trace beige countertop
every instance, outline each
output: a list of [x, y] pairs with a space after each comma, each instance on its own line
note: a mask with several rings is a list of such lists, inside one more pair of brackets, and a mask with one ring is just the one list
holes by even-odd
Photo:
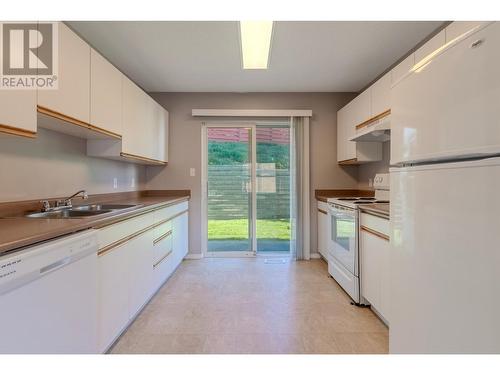
[[189, 195], [169, 196], [154, 195], [156, 196], [146, 196], [126, 197], [119, 199], [106, 200], [98, 203], [134, 204], [138, 205], [132, 208], [119, 210], [104, 214], [92, 217], [57, 219], [29, 218], [18, 216], [0, 218], [0, 255], [9, 251], [79, 231], [94, 228], [99, 228], [160, 207], [176, 204], [190, 199]]
[[374, 214], [378, 216], [382, 216], [387, 218], [388, 220], [390, 217], [390, 204], [388, 203], [371, 203], [373, 204], [368, 204], [360, 205], [360, 210], [363, 212]]

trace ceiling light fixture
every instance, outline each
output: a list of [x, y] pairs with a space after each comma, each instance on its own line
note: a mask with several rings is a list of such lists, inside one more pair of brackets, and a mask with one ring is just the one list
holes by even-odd
[[273, 21], [240, 21], [240, 30], [241, 46], [243, 65], [243, 69], [267, 69], [270, 51], [273, 28]]

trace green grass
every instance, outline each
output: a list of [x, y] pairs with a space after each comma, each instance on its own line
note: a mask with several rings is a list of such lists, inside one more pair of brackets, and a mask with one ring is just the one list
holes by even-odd
[[[231, 220], [208, 220], [208, 240], [214, 240], [229, 239], [233, 240], [248, 239], [248, 219], [233, 219]], [[263, 220], [257, 219], [257, 239], [290, 240], [290, 224], [289, 219], [279, 219]]]

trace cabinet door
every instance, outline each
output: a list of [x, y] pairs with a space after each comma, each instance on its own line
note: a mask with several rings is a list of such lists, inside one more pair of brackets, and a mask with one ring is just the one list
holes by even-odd
[[58, 23], [58, 89], [52, 90], [38, 90], [38, 105], [46, 108], [50, 110], [84, 122], [89, 124], [90, 118], [90, 46], [81, 39], [66, 26], [62, 23]]
[[395, 67], [392, 69], [391, 74], [391, 84], [394, 85], [400, 81], [404, 76], [406, 76], [413, 66], [415, 62], [415, 54], [412, 53]]
[[444, 50], [420, 71], [412, 73], [392, 88], [391, 153], [391, 164], [407, 162], [480, 155], [500, 152], [500, 107], [497, 102], [500, 95], [500, 76], [497, 72], [500, 61], [500, 23], [496, 22]]
[[156, 103], [156, 116], [155, 120], [157, 125], [156, 126], [156, 147], [157, 145], [156, 159], [161, 161], [168, 162], [168, 125], [168, 113], [163, 107]]
[[446, 43], [445, 30], [443, 30], [428, 41], [415, 52], [415, 64], [417, 64], [422, 60], [432, 53], [440, 48]]
[[186, 212], [181, 215], [176, 217], [173, 221], [173, 244], [174, 258], [176, 261], [176, 265], [181, 262], [183, 258], [187, 255], [188, 251], [188, 213]]
[[150, 157], [150, 144], [147, 143], [150, 138], [149, 108], [148, 96], [137, 86], [130, 80], [123, 76], [123, 81], [122, 85], [123, 93], [123, 123], [122, 146], [122, 151], [135, 156]]
[[459, 37], [465, 33], [486, 23], [487, 22], [473, 21], [456, 21], [448, 25], [445, 30], [446, 38], [446, 43], [447, 43]]
[[390, 109], [390, 100], [391, 78], [391, 72], [386, 74], [371, 86], [371, 117], [376, 116]]
[[317, 239], [318, 245], [318, 252], [326, 259], [328, 259], [328, 253], [329, 227], [328, 222], [329, 218], [326, 210], [322, 208], [318, 208], [318, 241]]
[[356, 149], [356, 143], [349, 141], [349, 138], [353, 136], [355, 131], [355, 128], [353, 120], [351, 102], [337, 112], [337, 158], [339, 162], [357, 158]]
[[351, 136], [355, 135], [355, 130], [356, 126], [362, 123], [367, 120], [371, 117], [371, 87], [357, 96], [351, 103], [350, 109], [352, 118], [352, 125]]
[[98, 257], [99, 287], [99, 349], [102, 353], [111, 345], [127, 324], [129, 320], [129, 300], [128, 283], [130, 263], [130, 249], [126, 243]]
[[29, 137], [35, 137], [37, 129], [36, 100], [36, 90], [0, 90], [0, 133], [14, 134]]
[[381, 274], [381, 250], [383, 246], [383, 240], [366, 231], [362, 230], [360, 232], [360, 236], [361, 276], [361, 294], [378, 310], [380, 306]]
[[129, 285], [129, 318], [133, 318], [150, 298], [152, 292], [153, 276], [153, 230], [150, 230], [131, 240], [128, 244], [130, 254]]
[[380, 302], [379, 311], [380, 313], [389, 324], [390, 322], [390, 289], [391, 287], [390, 282], [391, 278], [390, 259], [390, 254], [391, 250], [390, 241], [386, 240], [381, 240], [386, 242], [381, 245], [381, 254], [380, 267], [381, 271], [380, 298]]
[[95, 126], [119, 135], [122, 134], [122, 73], [117, 69], [103, 57], [93, 49], [91, 49], [91, 66], [90, 119], [90, 123]]

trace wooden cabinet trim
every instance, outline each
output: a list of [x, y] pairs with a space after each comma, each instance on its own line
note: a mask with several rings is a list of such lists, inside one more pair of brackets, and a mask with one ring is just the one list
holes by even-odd
[[0, 124], [0, 132], [12, 135], [20, 136], [30, 138], [36, 138], [36, 132], [34, 132], [17, 128], [11, 126]]
[[97, 254], [98, 256], [102, 256], [123, 244], [145, 233], [154, 228], [154, 225], [150, 225], [150, 226], [138, 231], [131, 234], [104, 247], [100, 249], [99, 250]]
[[327, 212], [323, 210], [318, 208], [318, 212], [319, 212], [323, 214], [329, 214]]
[[[123, 238], [116, 241], [100, 249], [97, 254], [99, 256], [103, 255], [123, 244], [144, 233], [155, 228], [188, 212], [190, 210], [184, 210], [166, 219], [148, 226]], [[164, 235], [156, 239], [153, 243], [159, 242], [165, 237], [172, 234], [174, 230], [171, 230]], [[156, 209], [153, 211], [163, 208], [163, 207]]]
[[353, 159], [349, 159], [343, 160], [338, 162], [339, 165], [354, 165], [358, 164], [358, 159], [356, 158], [351, 158]]
[[384, 234], [367, 227], [362, 225], [360, 228], [361, 228], [361, 230], [376, 236], [387, 241], [390, 241], [390, 237]]
[[356, 130], [358, 130], [364, 127], [368, 126], [374, 122], [391, 114], [391, 109], [389, 109], [385, 111], [375, 116], [374, 116], [358, 125], [356, 125]]
[[123, 152], [122, 152], [119, 154], [123, 157], [137, 160], [159, 165], [166, 165], [169, 163], [167, 162], [150, 158], [132, 154]]
[[63, 114], [45, 107], [37, 105], [37, 112], [41, 113], [54, 118], [64, 121], [68, 123], [88, 129], [108, 136], [113, 138], [120, 139], [123, 137], [118, 134], [101, 128], [69, 116]]

